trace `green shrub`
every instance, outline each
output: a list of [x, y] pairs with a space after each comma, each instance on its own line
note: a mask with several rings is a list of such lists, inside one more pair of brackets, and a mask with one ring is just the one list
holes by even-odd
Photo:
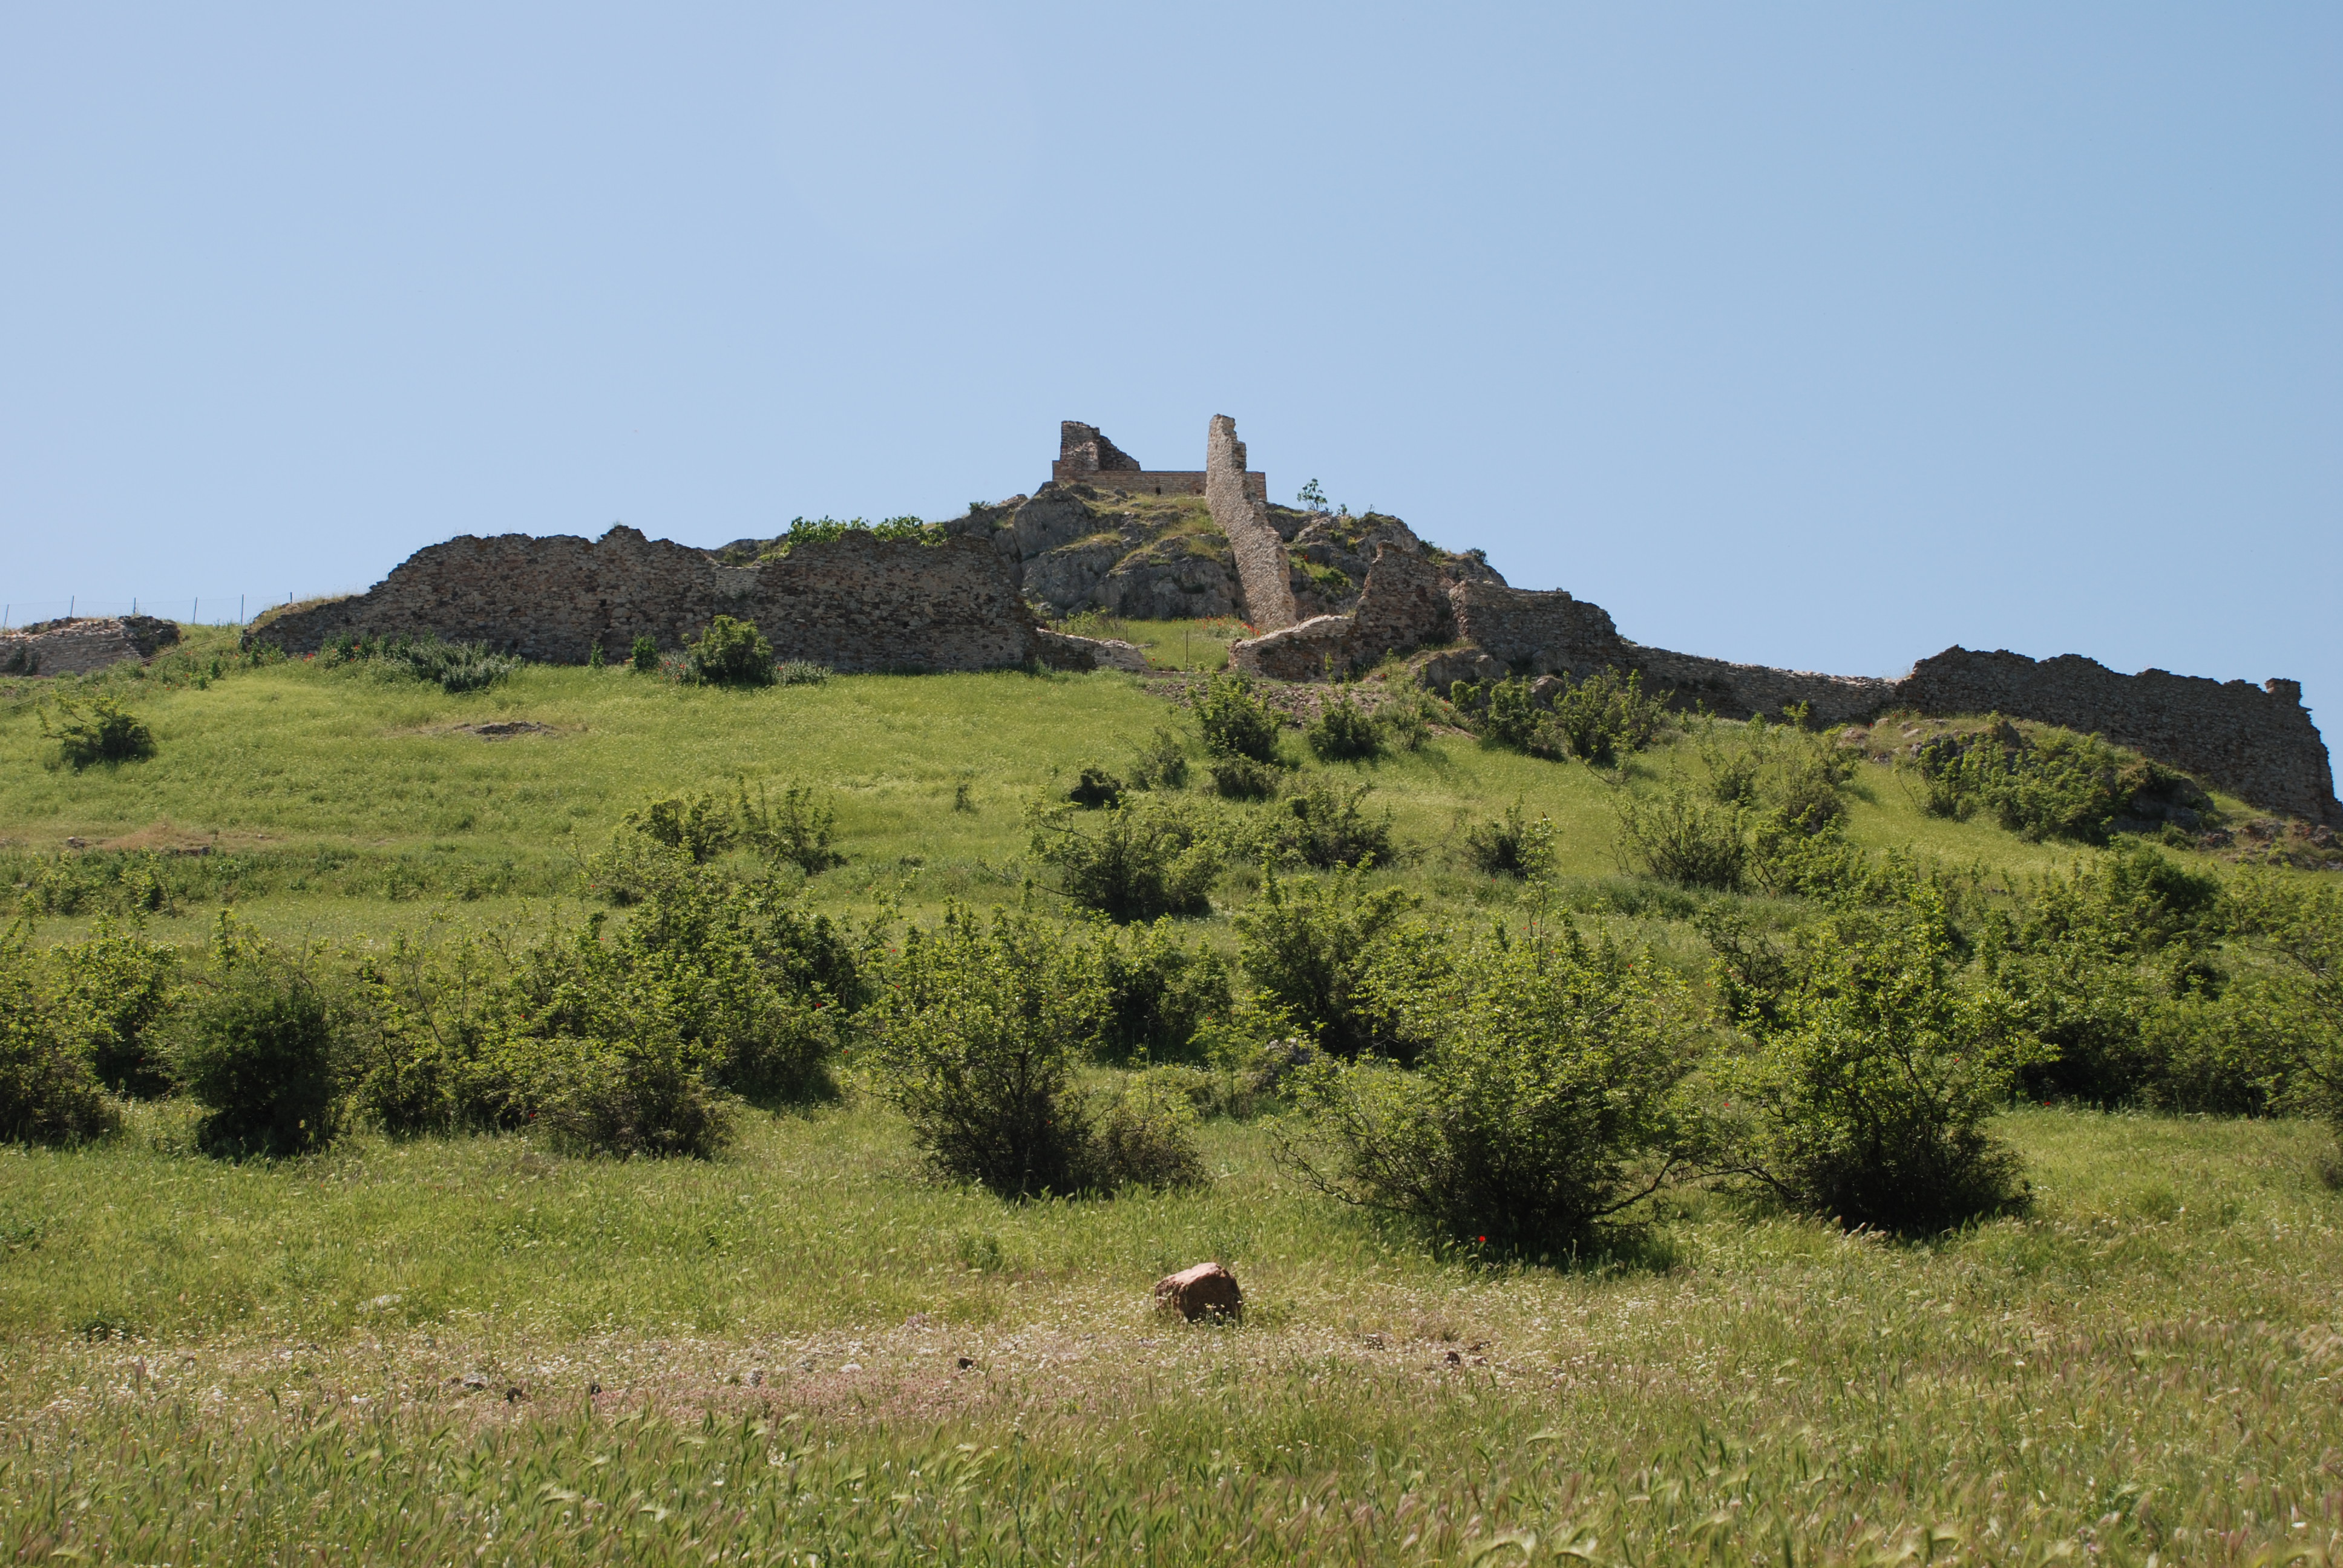
[[1224, 672], [1212, 677], [1197, 706], [1199, 725], [1208, 751], [1216, 758], [1240, 758], [1264, 765], [1274, 761], [1279, 719], [1259, 697], [1251, 678], [1241, 672]]
[[699, 1054], [673, 1033], [639, 1034], [618, 1040], [555, 1040], [547, 1053], [549, 1070], [538, 1121], [559, 1149], [618, 1158], [714, 1158], [736, 1141], [738, 1127], [734, 1099], [711, 1086], [700, 1069]]
[[1321, 777], [1298, 786], [1286, 796], [1283, 819], [1269, 836], [1282, 855], [1317, 869], [1374, 863], [1389, 865], [1395, 858], [1389, 813], [1372, 819], [1360, 807], [1372, 786], [1363, 784], [1345, 789]]
[[1749, 850], [1741, 810], [1712, 804], [1679, 785], [1642, 799], [1622, 791], [1614, 804], [1619, 825], [1619, 849], [1625, 867], [1684, 886], [1728, 890], [1740, 886]]
[[812, 785], [792, 784], [785, 787], [779, 804], [769, 803], [762, 785], [753, 803], [741, 785], [735, 809], [740, 842], [774, 863], [794, 865], [809, 877], [845, 863], [845, 857], [836, 850], [835, 807], [817, 798]]
[[1091, 1111], [1091, 1134], [1080, 1185], [1087, 1190], [1111, 1192], [1129, 1185], [1163, 1191], [1201, 1188], [1211, 1180], [1194, 1137], [1195, 1112], [1186, 1094], [1151, 1074], [1140, 1074]]
[[1183, 942], [1172, 920], [1161, 919], [1151, 923], [1105, 927], [1096, 943], [1097, 973], [1101, 993], [1096, 1054], [1112, 1062], [1139, 1059], [1166, 1061], [1194, 1055], [1198, 1031], [1228, 1013], [1232, 1000], [1228, 965], [1206, 941]]
[[639, 675], [655, 675], [660, 671], [660, 657], [657, 642], [649, 634], [640, 634], [633, 639], [630, 649], [628, 663], [633, 672]]
[[1374, 719], [1359, 708], [1346, 690], [1337, 701], [1325, 707], [1305, 730], [1305, 740], [1317, 758], [1328, 761], [1371, 759], [1382, 754], [1383, 740]]
[[1260, 895], [1234, 919], [1243, 968], [1263, 999], [1284, 1010], [1329, 1052], [1344, 1058], [1396, 1048], [1388, 1013], [1371, 981], [1384, 946], [1393, 937], [1413, 900], [1399, 888], [1367, 889], [1357, 869], [1342, 869], [1322, 879], [1298, 880], [1282, 878], [1267, 866]]
[[1431, 723], [1423, 699], [1412, 689], [1391, 692], [1375, 715], [1376, 720], [1392, 745], [1410, 753], [1420, 751], [1431, 738]]
[[1642, 693], [1640, 670], [1622, 678], [1616, 669], [1606, 667], [1602, 672], [1568, 684], [1554, 702], [1553, 725], [1573, 754], [1597, 766], [1610, 766], [1619, 752], [1643, 750], [1658, 736], [1665, 721], [1665, 706]]
[[1097, 1033], [1099, 990], [1085, 950], [1031, 912], [999, 910], [989, 925], [956, 905], [934, 930], [911, 930], [890, 972], [890, 987], [873, 1012], [872, 1057], [881, 1091], [908, 1118], [915, 1144], [940, 1174], [980, 1183], [1006, 1197], [1076, 1192], [1100, 1181], [1091, 1123], [1074, 1076], [1084, 1044]]
[[1562, 755], [1562, 743], [1550, 718], [1534, 704], [1530, 681], [1518, 677], [1493, 684], [1486, 690], [1481, 734], [1485, 742], [1554, 759]]
[[39, 718], [43, 734], [56, 741], [58, 762], [78, 772], [97, 763], [116, 764], [154, 756], [156, 744], [149, 727], [122, 706], [117, 697], [103, 691], [85, 703], [61, 697], [56, 701], [58, 724], [52, 729], [45, 712]]
[[228, 1156], [300, 1153], [330, 1142], [338, 1131], [340, 1090], [336, 1022], [329, 1000], [304, 962], [291, 961], [256, 940], [236, 932], [224, 913], [214, 971], [194, 985], [169, 1057], [176, 1079], [206, 1113], [198, 1126], [198, 1142], [208, 1151]]
[[171, 1082], [156, 1030], [175, 1000], [176, 953], [99, 917], [86, 939], [54, 948], [47, 956], [58, 1000], [81, 1019], [86, 1056], [98, 1080], [115, 1093], [151, 1100], [167, 1092]]
[[1550, 819], [1542, 815], [1534, 822], [1527, 820], [1522, 802], [1517, 800], [1498, 820], [1468, 826], [1464, 835], [1465, 855], [1475, 869], [1486, 874], [1526, 878], [1541, 875], [1553, 862], [1554, 828]]
[[1922, 781], [1925, 807], [1933, 813], [1965, 819], [1980, 809], [1990, 811], [2003, 827], [2036, 842], [2053, 837], [2105, 845], [2121, 821], [2162, 816], [2175, 808], [2200, 812], [2212, 801], [2186, 776], [2095, 737], [2041, 726], [2029, 734], [1995, 714], [1978, 732], [1941, 734], [1927, 740], [1910, 764]]
[[1499, 1251], [1552, 1257], [1596, 1238], [1599, 1228], [1660, 1188], [1682, 1167], [1689, 1141], [1681, 1088], [1694, 1062], [1701, 1024], [1686, 988], [1662, 965], [1564, 930], [1478, 944], [1433, 984], [1405, 992], [1402, 1007], [1421, 1016], [1432, 1040], [1413, 1073], [1382, 1063], [1322, 1062], [1302, 1072], [1301, 1103], [1310, 1135], [1285, 1141], [1285, 1155], [1317, 1186], [1346, 1201], [1403, 1215], [1446, 1240]]
[[1076, 806], [1091, 810], [1121, 804], [1126, 788], [1122, 781], [1101, 768], [1093, 765], [1082, 767], [1077, 784], [1067, 793], [1066, 799]]
[[685, 668], [687, 680], [694, 684], [746, 687], [771, 686], [776, 678], [773, 648], [753, 623], [720, 614], [714, 617], [699, 637], [687, 644]]
[[2250, 1019], [2256, 1054], [2280, 1065], [2286, 1081], [2281, 1092], [2291, 1106], [2323, 1117], [2343, 1135], [2343, 891], [2331, 879], [2258, 867], [2244, 872], [2227, 892], [2224, 911], [2227, 923], [2247, 946], [2255, 964], [2230, 993], [2237, 1010]]
[[1282, 772], [1273, 765], [1258, 761], [1247, 757], [1232, 755], [1216, 755], [1207, 763], [1216, 793], [1226, 799], [1242, 800], [1269, 799], [1276, 793], [1282, 780]]
[[316, 658], [327, 667], [366, 663], [386, 677], [415, 679], [438, 685], [450, 695], [484, 689], [519, 668], [524, 661], [515, 656], [492, 652], [484, 642], [445, 642], [435, 632], [415, 637], [382, 638], [342, 632], [327, 639]]
[[1158, 727], [1150, 741], [1139, 750], [1131, 773], [1134, 787], [1144, 789], [1176, 789], [1187, 785], [1190, 770], [1189, 758], [1180, 738], [1168, 729]]
[[32, 950], [29, 929], [20, 921], [0, 935], [0, 1142], [71, 1145], [106, 1136], [118, 1128], [120, 1117], [92, 1070], [88, 1054], [89, 1019], [74, 996], [57, 996], [47, 983], [39, 956]]
[[709, 791], [654, 800], [624, 815], [621, 827], [680, 854], [694, 865], [704, 864], [729, 849], [739, 836], [739, 823], [731, 804]]
[[1037, 820], [1031, 845], [1037, 858], [1060, 869], [1061, 890], [1075, 903], [1118, 921], [1151, 920], [1166, 915], [1199, 916], [1210, 913], [1210, 891], [1222, 869], [1221, 852], [1210, 821], [1197, 807], [1172, 800], [1140, 797], [1101, 812], [1093, 829], [1078, 829], [1058, 817]]
[[1898, 909], [1839, 911], [1800, 930], [1767, 976], [1746, 966], [1723, 990], [1740, 1002], [1738, 1021], [1754, 1046], [1731, 1059], [1720, 1074], [1731, 1098], [1721, 1131], [1720, 1163], [1789, 1205], [1856, 1225], [1906, 1234], [1932, 1232], [2022, 1204], [2026, 1192], [2016, 1156], [1988, 1132], [1987, 1121], [2007, 1101], [2019, 1070], [2037, 1053], [1996, 994], [1962, 988], [1954, 973], [1952, 929], [1940, 898], [1924, 889]]

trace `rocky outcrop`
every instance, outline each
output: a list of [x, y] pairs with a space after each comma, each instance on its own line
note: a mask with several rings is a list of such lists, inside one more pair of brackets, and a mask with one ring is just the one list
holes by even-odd
[[297, 652], [311, 652], [337, 635], [387, 637], [436, 635], [447, 640], [476, 641], [548, 663], [582, 663], [597, 645], [614, 658], [644, 635], [666, 650], [679, 648], [720, 613], [755, 621], [780, 658], [821, 663], [842, 672], [988, 668], [1022, 665], [1039, 657], [1038, 631], [999, 553], [982, 542], [959, 538], [938, 544], [877, 539], [864, 531], [804, 543], [751, 567], [728, 567], [704, 553], [619, 526], [593, 542], [578, 537], [465, 536], [418, 551], [367, 593], [293, 610], [256, 623], [246, 638]]
[[180, 640], [181, 631], [176, 622], [136, 615], [117, 618], [79, 618], [36, 623], [15, 632], [0, 633], [0, 674], [56, 676], [93, 672], [126, 660], [144, 660]]
[[1213, 520], [1230, 542], [1241, 588], [1242, 614], [1257, 631], [1270, 631], [1291, 626], [1300, 618], [1290, 579], [1291, 568], [1282, 538], [1271, 525], [1265, 502], [1251, 493], [1245, 483], [1247, 454], [1231, 417], [1215, 415], [1208, 426], [1206, 495]]

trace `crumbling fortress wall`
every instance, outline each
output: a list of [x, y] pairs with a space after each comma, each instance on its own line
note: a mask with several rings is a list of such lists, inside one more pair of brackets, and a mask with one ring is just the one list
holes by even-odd
[[1271, 524], [1265, 500], [1248, 486], [1246, 445], [1236, 437], [1233, 418], [1215, 414], [1208, 425], [1206, 496], [1214, 522], [1231, 542], [1241, 586], [1245, 618], [1257, 631], [1266, 632], [1292, 626], [1300, 619], [1291, 582], [1292, 570], [1283, 538]]
[[[2014, 653], [1947, 649], [1894, 679], [1775, 669], [1644, 647], [1621, 637], [1606, 610], [1561, 591], [1523, 590], [1482, 580], [1461, 580], [1444, 587], [1453, 642], [1417, 661], [1418, 678], [1443, 692], [1455, 680], [1494, 681], [1514, 676], [1584, 678], [1607, 668], [1641, 672], [1647, 689], [1677, 704], [1741, 719], [1803, 704], [1815, 724], [1844, 724], [1901, 709], [1942, 717], [1992, 712], [2097, 734], [2187, 771], [2259, 807], [2342, 826], [2328, 751], [2292, 680], [2217, 682], [2152, 669], [2129, 677], [2076, 655], [2038, 661]], [[1357, 609], [1232, 646], [1238, 667], [1284, 679], [1342, 676], [1394, 650], [1440, 640], [1437, 618], [1425, 606], [1423, 566], [1387, 548], [1379, 553]]]
[[720, 613], [754, 621], [782, 658], [818, 661], [841, 672], [988, 668], [1081, 658], [1082, 639], [1058, 638], [1037, 628], [996, 551], [974, 540], [881, 541], [862, 531], [799, 544], [784, 556], [748, 567], [724, 567], [706, 553], [617, 526], [600, 538], [464, 536], [418, 551], [367, 593], [295, 610], [256, 625], [250, 636], [293, 652], [312, 652], [337, 636], [417, 637], [482, 642], [538, 661], [582, 664], [596, 645], [616, 659], [641, 635], [673, 651]]
[[[1207, 494], [1208, 476], [1205, 470], [1149, 470], [1138, 459], [1122, 451], [1096, 427], [1079, 421], [1061, 421], [1061, 454], [1051, 467], [1051, 482], [1060, 485], [1086, 484], [1159, 496]], [[1266, 473], [1252, 471], [1242, 474], [1245, 491], [1256, 500], [1267, 501]]]
[[0, 633], [0, 675], [60, 676], [92, 672], [127, 659], [146, 659], [181, 638], [177, 624], [156, 618], [135, 615], [116, 618], [76, 618], [34, 624], [15, 632]]
[[2066, 655], [2039, 661], [2008, 651], [1983, 652], [1954, 648], [1925, 659], [1896, 685], [1896, 705], [1936, 715], [1997, 711], [2006, 715], [2097, 733], [2180, 769], [2261, 807], [2342, 827], [2328, 754], [2292, 679], [2271, 678], [2258, 688], [2244, 680], [2222, 682], [2150, 669], [2127, 677], [2079, 655]]

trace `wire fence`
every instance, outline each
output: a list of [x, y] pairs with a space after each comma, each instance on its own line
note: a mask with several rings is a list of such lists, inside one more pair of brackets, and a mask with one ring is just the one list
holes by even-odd
[[227, 593], [180, 598], [153, 598], [138, 596], [123, 600], [69, 596], [66, 599], [0, 601], [0, 632], [59, 619], [146, 615], [189, 625], [240, 626], [270, 606], [291, 602], [291, 595], [258, 596]]

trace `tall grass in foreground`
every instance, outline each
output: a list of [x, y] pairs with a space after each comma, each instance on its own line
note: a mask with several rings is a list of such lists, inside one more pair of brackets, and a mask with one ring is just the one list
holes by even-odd
[[[151, 1151], [180, 1133], [151, 1115], [121, 1144], [72, 1153], [1, 1155], [0, 1553], [146, 1562], [1457, 1562], [1506, 1531], [1594, 1543], [1591, 1562], [1889, 1560], [1935, 1531], [1936, 1558], [2030, 1563], [2065, 1548], [2106, 1563], [2250, 1562], [2266, 1547], [2338, 1546], [2343, 1242], [2309, 1125], [2023, 1112], [2003, 1121], [2036, 1176], [2036, 1211], [1921, 1247], [1741, 1216], [1694, 1195], [1645, 1255], [1547, 1271], [1443, 1261], [1292, 1188], [1253, 1127], [1207, 1126], [1204, 1155], [1223, 1175], [1204, 1195], [1017, 1205], [921, 1181], [897, 1124], [855, 1108], [758, 1121], [739, 1157], [711, 1164], [565, 1161], [520, 1138], [381, 1144], [275, 1165], [202, 1165]], [[1242, 1329], [1190, 1329], [1153, 1316], [1146, 1286], [1164, 1267], [1209, 1255], [1236, 1268], [1254, 1306]]]

